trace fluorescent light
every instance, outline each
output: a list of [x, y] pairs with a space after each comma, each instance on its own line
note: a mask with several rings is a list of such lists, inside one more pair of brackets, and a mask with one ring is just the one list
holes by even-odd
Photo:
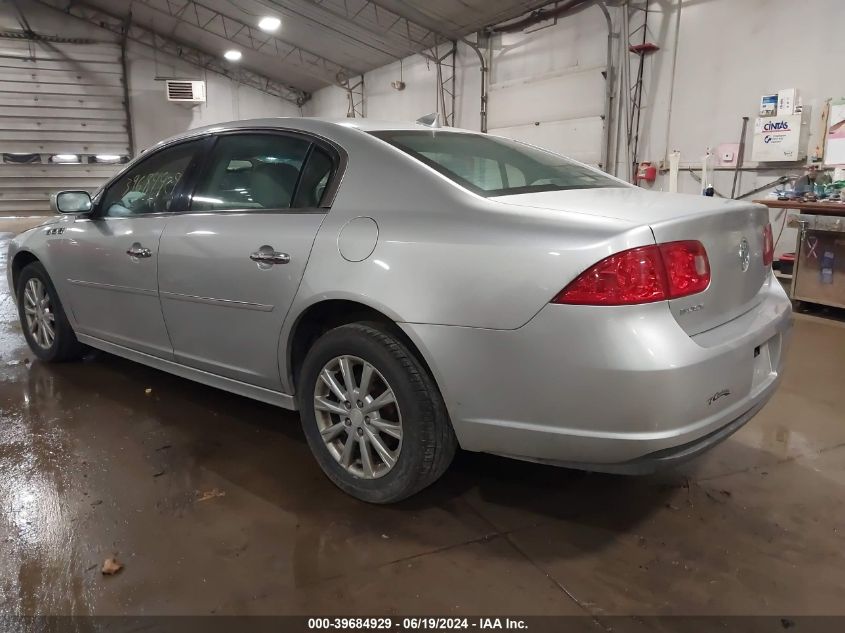
[[119, 162], [123, 158], [119, 155], [99, 154], [94, 157], [99, 162], [108, 163], [112, 163]]
[[80, 162], [79, 156], [74, 154], [57, 154], [52, 157], [52, 161], [59, 163], [76, 163]]
[[224, 54], [225, 59], [233, 62], [238, 61], [242, 58], [242, 54], [240, 50], [230, 49], [232, 50], [227, 50]]
[[258, 25], [260, 29], [266, 32], [273, 32], [277, 30], [281, 25], [281, 21], [279, 18], [271, 16], [266, 16], [259, 21]]

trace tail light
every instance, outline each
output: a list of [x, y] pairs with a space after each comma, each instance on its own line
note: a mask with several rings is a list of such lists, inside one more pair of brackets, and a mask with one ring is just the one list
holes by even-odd
[[661, 244], [658, 247], [661, 253], [666, 271], [668, 286], [668, 297], [673, 299], [697, 293], [706, 289], [710, 282], [710, 270], [709, 263], [704, 246], [699, 241], [681, 241]]
[[655, 245], [627, 250], [613, 255], [602, 260], [581, 274], [557, 295], [551, 302], [556, 303], [600, 305], [621, 305], [654, 302], [666, 299], [666, 284], [665, 273], [659, 249]]
[[773, 263], [774, 251], [773, 234], [771, 224], [767, 224], [764, 228], [763, 235], [763, 262], [764, 266], [769, 266]]
[[709, 262], [703, 245], [697, 241], [680, 241], [630, 249], [607, 257], [585, 271], [553, 298], [552, 303], [591, 305], [627, 305], [653, 302], [682, 297], [700, 292], [708, 287], [710, 280]]

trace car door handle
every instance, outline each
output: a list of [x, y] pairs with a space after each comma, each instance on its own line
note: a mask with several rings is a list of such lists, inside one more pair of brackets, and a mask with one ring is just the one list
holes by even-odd
[[257, 251], [250, 254], [250, 259], [258, 263], [269, 264], [271, 265], [276, 264], [286, 264], [290, 262], [290, 257], [288, 254], [276, 251]]
[[134, 258], [148, 258], [152, 256], [151, 249], [143, 247], [139, 244], [135, 242], [126, 252], [126, 254]]

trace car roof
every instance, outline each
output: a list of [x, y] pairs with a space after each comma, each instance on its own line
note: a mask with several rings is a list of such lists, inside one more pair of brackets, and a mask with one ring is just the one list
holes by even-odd
[[384, 121], [362, 118], [283, 117], [271, 117], [224, 122], [198, 127], [160, 141], [147, 149], [156, 148], [166, 144], [210, 133], [230, 131], [239, 129], [274, 128], [309, 132], [323, 136], [330, 140], [341, 141], [343, 136], [348, 136], [350, 129], [366, 133], [380, 131], [429, 131], [436, 129], [475, 134], [479, 132], [449, 127], [434, 128], [414, 122], [400, 121]]
[[478, 133], [471, 130], [443, 126], [439, 128], [434, 128], [417, 122], [376, 120], [363, 118], [323, 118], [315, 117], [308, 120], [318, 120], [331, 124], [360, 130], [368, 132], [379, 131], [429, 131], [433, 129], [439, 129], [471, 133]]

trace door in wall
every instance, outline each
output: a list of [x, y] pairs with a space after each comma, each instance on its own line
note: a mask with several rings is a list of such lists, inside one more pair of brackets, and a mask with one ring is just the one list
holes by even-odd
[[488, 132], [521, 141], [560, 153], [585, 163], [598, 166], [601, 161], [605, 90], [604, 67], [575, 67], [517, 80], [491, 84], [489, 89]]
[[114, 162], [129, 156], [129, 133], [123, 94], [123, 78], [119, 45], [111, 43], [80, 43], [4, 38], [1, 45], [0, 84], [0, 214], [48, 214], [50, 194], [63, 189], [95, 190], [120, 166]]

